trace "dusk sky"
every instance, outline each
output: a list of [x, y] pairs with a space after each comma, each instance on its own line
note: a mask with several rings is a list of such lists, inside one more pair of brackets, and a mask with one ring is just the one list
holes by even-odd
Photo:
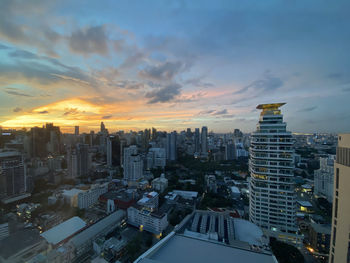
[[271, 1], [267, 0], [245, 1], [78, 1], [26, 1], [0, 0], [0, 126], [5, 127], [22, 127], [41, 126], [46, 122], [53, 122], [65, 131], [72, 132], [75, 125], [79, 125], [81, 131], [97, 130], [102, 120], [110, 131], [131, 129], [138, 130], [153, 127], [166, 131], [205, 126], [216, 132], [231, 132], [235, 127], [249, 133], [254, 130], [259, 116], [256, 106], [261, 103], [286, 102], [282, 109], [290, 131], [297, 132], [350, 132], [350, 1]]

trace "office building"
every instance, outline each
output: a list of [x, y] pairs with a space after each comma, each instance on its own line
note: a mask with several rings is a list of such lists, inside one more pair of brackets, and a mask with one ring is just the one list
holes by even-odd
[[175, 263], [179, 262], [186, 263], [198, 262], [205, 263], [218, 262], [222, 263], [231, 262], [248, 262], [271, 263], [277, 263], [276, 259], [272, 253], [268, 245], [268, 241], [264, 236], [260, 228], [248, 221], [231, 217], [228, 213], [222, 213], [207, 211], [196, 211], [189, 215], [179, 224], [175, 227], [173, 231], [140, 256], [135, 262], [140, 263], [152, 262], [157, 263]]
[[256, 132], [252, 132], [251, 139], [249, 168], [251, 173], [250, 190], [250, 202], [249, 211], [250, 221], [262, 228], [267, 235], [276, 237], [281, 240], [296, 244], [300, 242], [300, 238], [296, 235], [298, 229], [296, 223], [296, 198], [293, 169], [294, 169], [293, 157], [294, 151], [292, 133], [286, 130], [286, 124], [283, 120], [280, 108], [284, 103], [266, 104], [258, 105], [257, 108], [262, 110]]
[[334, 155], [330, 155], [327, 157], [320, 157], [319, 162], [320, 160], [320, 169], [314, 171], [314, 195], [317, 197], [322, 197], [327, 198], [328, 202], [332, 202], [333, 200], [333, 194], [334, 162], [335, 157]]
[[205, 126], [202, 127], [201, 136], [201, 153], [203, 154], [207, 154], [208, 152], [208, 128]]
[[142, 178], [143, 176], [143, 161], [141, 157], [138, 153], [137, 147], [136, 145], [132, 145], [132, 146], [125, 148], [124, 149], [123, 170], [124, 168], [124, 179], [129, 182], [135, 182]]
[[0, 152], [0, 198], [4, 198], [21, 195], [27, 192], [27, 183], [26, 168], [24, 163], [22, 154], [18, 152]]
[[171, 161], [175, 161], [177, 158], [177, 132], [175, 131], [172, 132], [167, 134], [167, 142], [166, 146], [167, 154], [167, 160]]
[[334, 165], [334, 190], [332, 218], [332, 229], [331, 246], [329, 256], [329, 263], [350, 262], [350, 204], [349, 206], [350, 195], [350, 134], [339, 134], [338, 139], [338, 145], [336, 153], [336, 159]]
[[225, 145], [225, 160], [234, 160], [235, 158], [235, 145], [232, 143], [230, 143]]

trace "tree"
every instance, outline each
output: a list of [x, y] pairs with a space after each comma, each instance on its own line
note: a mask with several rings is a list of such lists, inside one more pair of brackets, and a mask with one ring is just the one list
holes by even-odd
[[279, 263], [304, 263], [304, 258], [300, 251], [298, 249], [293, 246], [283, 242], [279, 241], [278, 242], [275, 238], [271, 238], [270, 241], [271, 248]]

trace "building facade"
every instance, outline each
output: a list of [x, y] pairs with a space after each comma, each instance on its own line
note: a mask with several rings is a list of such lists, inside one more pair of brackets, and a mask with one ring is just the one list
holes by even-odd
[[322, 197], [327, 198], [328, 202], [332, 202], [333, 200], [333, 188], [334, 166], [334, 161], [335, 157], [334, 155], [330, 155], [326, 158], [322, 157], [321, 156], [319, 160], [320, 162], [320, 169], [316, 170], [314, 173], [314, 195], [317, 197]]
[[137, 147], [136, 145], [132, 145], [132, 146], [125, 148], [124, 149], [123, 167], [124, 171], [124, 179], [129, 182], [134, 182], [142, 178], [143, 176], [143, 161], [141, 157], [138, 153]]
[[350, 195], [350, 134], [339, 134], [338, 139], [338, 144], [336, 156], [336, 160], [334, 164], [334, 192], [332, 218], [332, 229], [331, 244], [329, 256], [329, 263], [347, 262], [346, 263], [350, 262], [350, 204], [349, 206]]
[[106, 184], [92, 186], [89, 190], [82, 192], [78, 194], [78, 208], [81, 209], [85, 209], [98, 202], [98, 200], [100, 196], [108, 191], [108, 183], [104, 183]]
[[283, 120], [283, 116], [279, 108], [285, 103], [279, 103], [277, 104], [266, 104], [258, 105], [257, 108], [262, 110], [256, 132], [252, 133], [251, 138], [249, 167], [251, 175], [250, 190], [250, 204], [249, 209], [250, 221], [262, 228], [267, 234], [292, 243], [297, 243], [295, 235], [298, 229], [296, 223], [296, 198], [293, 169], [294, 169], [293, 156], [294, 151], [292, 133], [286, 130], [286, 124]]

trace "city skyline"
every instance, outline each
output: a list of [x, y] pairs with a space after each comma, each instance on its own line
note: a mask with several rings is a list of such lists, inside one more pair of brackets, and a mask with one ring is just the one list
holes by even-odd
[[167, 131], [206, 126], [215, 132], [229, 132], [238, 127], [245, 132], [253, 132], [258, 119], [256, 105], [263, 103], [287, 102], [283, 112], [288, 122], [287, 130], [294, 132], [350, 132], [350, 114], [347, 102], [350, 92], [349, 55], [347, 51], [350, 41], [348, 29], [350, 22], [347, 12], [349, 5], [348, 1], [339, 1], [333, 5], [323, 2], [278, 3], [273, 1], [249, 3], [223, 1], [219, 4], [210, 2], [190, 2], [172, 1], [167, 4], [155, 1], [150, 3], [123, 1], [100, 4], [62, 1], [29, 3], [17, 1], [2, 1], [0, 11], [0, 127], [11, 128], [41, 126], [47, 122], [52, 122], [61, 127], [63, 132], [71, 132], [78, 124], [81, 133], [99, 129], [99, 125], [102, 120], [110, 130], [141, 130], [152, 127]]

